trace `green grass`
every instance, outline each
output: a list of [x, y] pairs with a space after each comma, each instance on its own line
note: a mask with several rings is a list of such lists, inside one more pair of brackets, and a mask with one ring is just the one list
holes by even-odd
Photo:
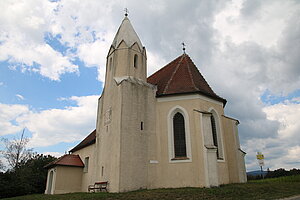
[[131, 192], [121, 193], [77, 193], [57, 195], [49, 195], [39, 194], [23, 196], [19, 197], [9, 198], [11, 200], [70, 200], [97, 200], [95, 199], [104, 200], [114, 200], [112, 199], [124, 200], [157, 199], [162, 200], [207, 199], [212, 200], [219, 199], [217, 200], [230, 199], [277, 199], [296, 195], [300, 195], [300, 175], [295, 176], [284, 177], [252, 181], [244, 184], [229, 184], [214, 188], [189, 188], [167, 189], [140, 190]]

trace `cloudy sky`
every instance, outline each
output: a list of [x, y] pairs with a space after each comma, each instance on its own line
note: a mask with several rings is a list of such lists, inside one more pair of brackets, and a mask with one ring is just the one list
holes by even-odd
[[26, 126], [26, 136], [31, 138], [29, 146], [39, 153], [50, 153], [57, 156], [62, 154], [74, 146], [95, 128], [97, 100], [102, 91], [104, 81], [106, 56], [115, 34], [124, 16], [124, 7], [129, 8], [129, 17], [143, 44], [147, 48], [148, 62], [148, 76], [155, 71], [182, 54], [181, 45], [182, 40], [186, 43], [187, 52], [216, 93], [228, 100], [225, 110], [227, 115], [240, 120], [239, 131], [242, 149], [247, 152], [246, 163], [248, 171], [259, 169], [255, 156], [258, 150], [265, 155], [265, 168], [276, 169], [282, 167], [287, 169], [300, 167], [300, 4], [299, 0], [234, 0], [230, 1], [220, 0], [164, 0], [112, 0], [108, 1], [84, 0], [63, 0], [59, 1], [35, 0], [1, 0], [0, 8], [0, 137], [11, 138], [19, 136], [22, 130]]

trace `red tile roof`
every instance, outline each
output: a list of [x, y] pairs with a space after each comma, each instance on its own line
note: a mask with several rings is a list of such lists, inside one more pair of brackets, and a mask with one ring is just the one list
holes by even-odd
[[147, 78], [147, 82], [157, 86], [157, 91], [156, 95], [159, 97], [162, 96], [178, 94], [199, 93], [206, 96], [216, 100], [222, 102], [225, 107], [226, 100], [222, 98], [216, 94], [214, 92], [208, 84], [197, 68], [193, 62], [187, 54], [183, 54], [177, 58], [158, 71]]
[[80, 167], [84, 167], [84, 164], [80, 158], [79, 155], [69, 154], [68, 154], [61, 156], [61, 157], [54, 161], [46, 165], [45, 168], [51, 168], [51, 167], [59, 165], [60, 166], [69, 166]]
[[96, 128], [94, 131], [90, 133], [87, 137], [76, 146], [74, 148], [70, 150], [70, 152], [74, 152], [83, 148], [90, 145], [95, 143], [96, 141]]

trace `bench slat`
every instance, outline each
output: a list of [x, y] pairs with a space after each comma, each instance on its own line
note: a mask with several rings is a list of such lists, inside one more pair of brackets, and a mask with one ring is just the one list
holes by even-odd
[[95, 182], [94, 185], [89, 185], [88, 188], [89, 193], [91, 191], [96, 192], [96, 190], [101, 190], [99, 191], [106, 190], [107, 193], [107, 189], [108, 181], [103, 181], [101, 182]]

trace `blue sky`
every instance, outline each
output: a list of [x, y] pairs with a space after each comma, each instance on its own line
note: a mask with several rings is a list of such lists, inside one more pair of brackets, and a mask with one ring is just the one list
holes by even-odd
[[[26, 105], [36, 112], [49, 109], [63, 109], [69, 106], [76, 106], [76, 102], [62, 99], [73, 96], [77, 96], [100, 95], [102, 91], [102, 83], [97, 80], [97, 68], [86, 68], [83, 63], [79, 61], [75, 61], [74, 63], [79, 66], [79, 73], [64, 74], [60, 77], [60, 81], [53, 81], [41, 76], [37, 73], [31, 72], [22, 72], [18, 69], [14, 70], [10, 69], [11, 64], [7, 62], [0, 62], [0, 79], [3, 84], [0, 88], [0, 102], [6, 104], [13, 104]], [[65, 142], [56, 144], [52, 146], [42, 147], [34, 147], [35, 151], [40, 152], [64, 152], [75, 146], [79, 142], [78, 141], [74, 142], [66, 143]], [[26, 129], [25, 134], [28, 138], [32, 136], [31, 130]], [[16, 133], [18, 134], [7, 135], [6, 138], [18, 137], [21, 132]], [[88, 128], [86, 134], [88, 134], [90, 130]], [[52, 41], [48, 41], [51, 46]], [[18, 124], [15, 121], [14, 124]]]
[[[80, 61], [74, 62], [74, 63], [80, 66], [80, 73], [65, 74], [60, 77], [60, 81], [53, 81], [41, 76], [37, 73], [31, 72], [22, 72], [18, 69], [14, 70], [9, 69], [10, 64], [7, 62], [0, 62], [0, 75], [1, 81], [3, 84], [0, 89], [0, 99], [2, 103], [14, 103], [29, 104], [37, 109], [58, 108], [62, 108], [70, 104], [58, 99], [62, 97], [75, 96], [84, 96], [94, 94], [100, 94], [102, 91], [102, 84], [97, 79], [97, 68], [86, 68]], [[17, 96], [17, 94], [21, 95], [25, 98], [23, 99]]]
[[228, 100], [225, 110], [227, 115], [236, 118], [241, 122], [239, 131], [242, 149], [247, 152], [246, 161], [247, 170], [254, 170], [258, 167], [255, 155], [257, 151], [264, 152], [266, 160], [266, 167], [274, 169], [281, 167], [288, 168], [300, 168], [298, 161], [300, 153], [300, 125], [298, 121], [300, 117], [300, 70], [299, 65], [300, 39], [299, 20], [300, 6], [298, 1], [288, 0], [283, 2], [278, 0], [254, 1], [241, 0], [212, 2], [208, 0], [182, 1], [138, 1], [134, 0], [120, 1], [88, 1], [70, 0], [52, 1], [11, 0], [0, 1], [0, 136], [7, 138], [17, 137], [25, 126], [30, 141], [29, 146], [39, 153], [48, 153], [58, 156], [73, 147], [95, 128], [97, 101], [102, 91], [105, 74], [106, 56], [115, 34], [124, 16], [123, 7], [128, 7], [130, 20], [147, 51], [149, 75], [177, 57], [182, 53], [181, 41], [186, 43], [187, 52], [215, 92]]
[[300, 89], [298, 89], [286, 95], [281, 95], [283, 94], [276, 95], [272, 94], [269, 90], [265, 90], [265, 92], [261, 95], [261, 99], [264, 104], [273, 105], [275, 105], [285, 101], [294, 101], [292, 100], [300, 96]]

